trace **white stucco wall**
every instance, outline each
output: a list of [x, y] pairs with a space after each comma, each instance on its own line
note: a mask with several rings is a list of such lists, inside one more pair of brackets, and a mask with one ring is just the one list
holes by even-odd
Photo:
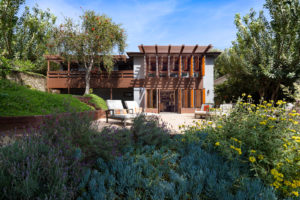
[[[137, 79], [143, 79], [145, 78], [144, 71], [144, 57], [142, 56], [140, 57], [135, 57], [133, 58], [133, 62], [134, 78]], [[145, 88], [134, 88], [134, 94], [133, 92], [134, 99], [140, 106], [141, 107], [145, 106], [144, 105], [145, 92]]]
[[205, 89], [206, 103], [213, 104], [214, 104], [214, 58], [212, 57], [206, 57], [205, 70], [205, 75], [203, 78], [203, 88]]

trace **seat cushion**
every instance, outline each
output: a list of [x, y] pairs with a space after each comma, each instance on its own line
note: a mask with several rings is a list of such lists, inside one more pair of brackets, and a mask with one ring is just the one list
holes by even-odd
[[127, 119], [133, 119], [137, 116], [134, 114], [115, 114], [111, 116], [114, 118]]

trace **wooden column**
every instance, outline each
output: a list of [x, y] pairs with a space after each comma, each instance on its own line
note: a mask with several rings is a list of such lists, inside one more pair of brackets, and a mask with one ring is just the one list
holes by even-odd
[[160, 112], [160, 108], [159, 110], [160, 104], [160, 90], [158, 89], [156, 89], [156, 93], [157, 101], [156, 100], [157, 105], [158, 113]]
[[71, 81], [70, 76], [70, 61], [68, 61], [68, 80], [69, 78], [68, 83], [68, 94], [70, 94], [70, 79]]
[[206, 98], [205, 93], [205, 89], [202, 89], [202, 104], [205, 104], [206, 100], [205, 102], [205, 96]]
[[168, 66], [167, 64], [168, 75], [166, 76], [170, 77], [170, 56], [168, 54]]
[[188, 91], [186, 88], [184, 91], [184, 108], [188, 108]]
[[181, 89], [178, 89], [178, 113], [181, 113], [182, 101], [181, 93]]
[[179, 59], [179, 65], [178, 74], [179, 72], [178, 76], [180, 79], [181, 75], [182, 63], [182, 56], [180, 56]]
[[194, 89], [191, 89], [190, 92], [190, 108], [194, 108]]
[[202, 74], [200, 75], [204, 76], [205, 74], [205, 56], [203, 56], [202, 59], [201, 68]]
[[48, 86], [49, 81], [49, 77], [50, 65], [50, 60], [48, 60], [47, 63], [47, 91], [50, 92], [50, 90]]
[[156, 77], [158, 77], [158, 56], [156, 56]]
[[146, 112], [147, 104], [147, 89], [145, 89], [144, 100], [144, 112]]
[[112, 100], [113, 99], [112, 90], [112, 86], [110, 89], [110, 99]]
[[190, 69], [189, 73], [190, 71], [189, 76], [192, 77], [193, 77], [194, 73], [194, 56], [191, 56], [190, 65]]

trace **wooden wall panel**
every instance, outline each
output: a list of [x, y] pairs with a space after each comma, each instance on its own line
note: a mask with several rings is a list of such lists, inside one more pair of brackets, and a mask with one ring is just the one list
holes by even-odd
[[206, 100], [205, 102], [206, 99], [204, 98], [206, 97], [205, 94], [205, 89], [202, 89], [202, 104], [205, 104]]
[[202, 72], [202, 76], [206, 75], [205, 74], [205, 56], [203, 56], [202, 59], [202, 66], [201, 64]]

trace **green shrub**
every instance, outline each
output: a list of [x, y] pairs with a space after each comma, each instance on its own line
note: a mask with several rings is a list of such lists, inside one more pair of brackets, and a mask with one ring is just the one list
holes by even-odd
[[59, 148], [52, 145], [47, 141], [42, 140], [40, 137], [30, 136], [14, 143], [0, 148], [0, 199], [70, 199], [75, 197], [79, 176], [80, 168], [78, 165], [78, 160], [71, 157], [67, 157], [65, 152], [61, 151], [64, 147]]
[[16, 116], [39, 115], [57, 113], [67, 112], [71, 109], [75, 111], [85, 111], [94, 110], [90, 106], [86, 105], [70, 95], [52, 94], [35, 90], [28, 89], [24, 86], [18, 85], [7, 80], [0, 80], [0, 116]]
[[0, 78], [6, 78], [6, 77], [10, 72], [12, 69], [11, 60], [8, 59], [3, 56], [0, 55]]
[[108, 108], [106, 104], [106, 101], [100, 97], [94, 94], [87, 94], [83, 96], [87, 97], [91, 97], [92, 99], [88, 102], [93, 104], [95, 105], [97, 109], [107, 110]]
[[249, 162], [251, 170], [255, 176], [260, 176], [267, 184], [271, 184], [284, 196], [296, 196], [300, 191], [300, 159], [299, 144], [300, 140], [299, 133], [300, 128], [299, 123], [300, 119], [299, 114], [294, 110], [288, 113], [285, 109], [285, 101], [278, 101], [278, 103], [262, 101], [261, 104], [256, 105], [252, 103], [250, 94], [246, 101], [240, 100], [229, 117], [222, 117], [218, 118], [213, 122], [208, 122], [205, 127], [197, 125], [189, 129], [191, 139], [199, 129], [208, 133], [207, 142], [208, 145], [213, 144], [220, 153], [231, 160], [237, 159], [243, 162]]

